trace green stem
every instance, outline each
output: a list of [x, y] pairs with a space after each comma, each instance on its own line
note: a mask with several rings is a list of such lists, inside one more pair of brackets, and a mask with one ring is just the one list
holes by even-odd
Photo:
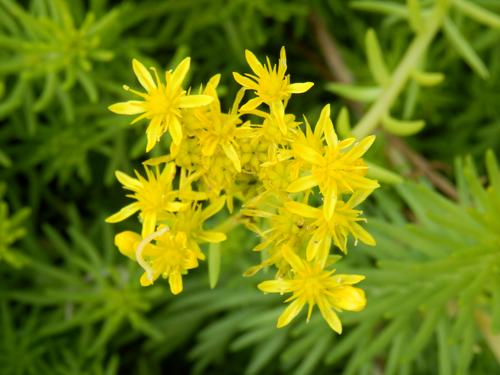
[[441, 27], [448, 8], [447, 4], [441, 0], [431, 16], [427, 27], [418, 34], [412, 42], [403, 58], [393, 74], [389, 83], [379, 98], [370, 108], [353, 129], [352, 134], [357, 138], [361, 138], [373, 133], [380, 122], [381, 118], [387, 114], [393, 103], [405, 86], [413, 70], [417, 68], [418, 63], [426, 52], [428, 47]]

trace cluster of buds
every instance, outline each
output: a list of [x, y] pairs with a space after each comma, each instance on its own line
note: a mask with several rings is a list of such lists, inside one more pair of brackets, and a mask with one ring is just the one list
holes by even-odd
[[352, 138], [339, 140], [330, 117], [330, 107], [326, 104], [313, 129], [305, 117], [302, 123], [286, 110], [291, 95], [307, 92], [314, 83], [291, 83], [287, 70], [286, 53], [282, 47], [278, 64], [273, 66], [269, 59], [263, 65], [252, 52], [246, 51], [246, 59], [252, 72], [242, 75], [234, 72], [234, 78], [241, 86], [229, 111], [223, 111], [217, 92], [221, 75], [215, 75], [195, 95], [183, 85], [191, 61], [187, 57], [173, 70], [166, 71], [164, 84], [154, 68], [148, 69], [137, 60], [133, 60], [133, 70], [145, 92], [124, 88], [143, 99], [114, 104], [109, 109], [118, 114], [139, 115], [133, 122], [148, 120], [146, 152], [152, 150], [161, 140], [170, 140], [169, 153], [144, 161], [145, 175], [137, 172], [135, 177], [116, 171], [117, 178], [134, 201], [106, 220], [111, 223], [123, 220], [137, 213], [142, 224], [142, 233], [127, 231], [115, 236], [115, 243], [121, 252], [137, 262], [145, 270], [139, 282], [144, 286], [152, 285], [160, 276], [168, 279], [172, 294], [182, 292], [182, 277], [205, 259], [203, 243], [220, 243], [226, 239], [227, 226], [221, 225], [211, 230], [204, 229], [205, 221], [215, 215], [230, 217], [257, 234], [262, 241], [253, 249], [262, 253], [262, 262], [248, 270], [245, 275], [250, 276], [269, 266], [276, 270], [274, 279], [259, 283], [258, 288], [267, 293], [293, 293], [286, 302], [291, 302], [278, 320], [278, 327], [285, 326], [308, 304], [308, 320], [316, 304], [332, 330], [340, 333], [342, 328], [336, 311], [358, 311], [364, 308], [366, 301], [363, 289], [352, 286], [365, 278], [360, 275], [336, 274], [332, 266], [347, 250], [349, 236], [371, 246], [376, 242], [359, 223], [364, 221], [357, 206], [378, 186], [377, 182], [366, 177], [367, 167], [362, 158], [373, 142], [373, 135], [360, 140]]

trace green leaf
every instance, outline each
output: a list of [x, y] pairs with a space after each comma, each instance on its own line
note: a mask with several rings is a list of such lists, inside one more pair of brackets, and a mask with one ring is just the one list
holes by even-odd
[[481, 59], [467, 40], [461, 33], [455, 24], [449, 18], [445, 18], [444, 24], [444, 28], [445, 34], [451, 43], [459, 54], [464, 60], [481, 78], [486, 79], [489, 77], [489, 72], [487, 68]]
[[382, 121], [382, 124], [385, 129], [391, 133], [400, 136], [410, 136], [415, 134], [421, 131], [425, 125], [425, 122], [422, 120], [411, 121], [407, 120], [398, 120], [388, 115], [385, 115]]
[[480, 23], [495, 28], [500, 29], [500, 16], [486, 9], [479, 5], [467, 0], [453, 0], [453, 5], [462, 12], [466, 15]]
[[285, 331], [277, 331], [269, 340], [256, 347], [256, 350], [249, 362], [249, 364], [245, 371], [245, 374], [252, 375], [261, 373], [264, 368], [272, 359], [276, 357], [280, 349], [285, 345], [287, 336]]
[[11, 159], [8, 156], [8, 155], [1, 150], [0, 151], [0, 165], [1, 165], [8, 168], [9, 167], [11, 167], [12, 163]]
[[414, 70], [412, 73], [412, 77], [419, 85], [430, 87], [438, 85], [443, 81], [445, 77], [444, 74], [437, 72], [425, 72], [418, 70]]
[[351, 127], [349, 117], [349, 112], [346, 107], [342, 107], [339, 114], [337, 118], [336, 125], [337, 131], [341, 138], [343, 139], [352, 137], [351, 131]]
[[376, 33], [373, 29], [369, 29], [366, 34], [365, 39], [365, 45], [369, 67], [372, 75], [375, 80], [379, 85], [383, 86], [389, 82], [390, 76], [388, 69], [384, 60], [382, 52], [377, 38]]
[[402, 17], [406, 18], [408, 16], [408, 12], [406, 7], [400, 4], [394, 2], [380, 1], [371, 1], [356, 1], [351, 3], [350, 5], [353, 9], [371, 12], [385, 14], [389, 15]]
[[398, 174], [394, 172], [382, 167], [367, 161], [366, 163], [368, 166], [368, 171], [367, 176], [371, 178], [375, 179], [381, 182], [389, 184], [398, 184], [404, 181], [402, 177]]
[[412, 29], [417, 33], [423, 30], [424, 26], [424, 24], [422, 18], [419, 0], [407, 0], [407, 4], [409, 16], [409, 22]]
[[381, 95], [382, 91], [381, 87], [373, 86], [358, 86], [338, 83], [334, 83], [330, 82], [325, 85], [325, 89], [335, 94], [346, 98], [351, 100], [363, 102], [370, 102], [374, 101]]
[[437, 326], [438, 357], [439, 371], [439, 375], [452, 375], [452, 370], [451, 365], [452, 363], [450, 350], [451, 348], [451, 341], [449, 337], [449, 326], [447, 320], [443, 317]]
[[491, 312], [492, 320], [492, 325], [491, 329], [494, 334], [500, 334], [500, 289], [496, 286], [500, 282], [500, 278], [497, 277], [496, 280], [497, 282], [493, 288], [492, 295], [492, 314]]
[[217, 284], [220, 274], [221, 258], [221, 254], [220, 243], [210, 243], [208, 253], [208, 268], [209, 284], [211, 289], [215, 288]]

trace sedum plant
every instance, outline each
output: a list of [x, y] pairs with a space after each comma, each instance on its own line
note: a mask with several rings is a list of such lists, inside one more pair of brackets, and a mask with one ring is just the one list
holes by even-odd
[[[159, 374], [163, 373], [226, 374], [497, 374], [500, 364], [499, 193], [498, 155], [500, 151], [500, 51], [499, 47], [500, 3], [496, 0], [317, 0], [313, 1], [135, 0], [0, 0], [0, 166], [0, 179], [7, 189], [0, 201], [0, 374]], [[260, 56], [273, 55], [284, 45], [277, 62]], [[123, 197], [114, 175], [129, 195]]]

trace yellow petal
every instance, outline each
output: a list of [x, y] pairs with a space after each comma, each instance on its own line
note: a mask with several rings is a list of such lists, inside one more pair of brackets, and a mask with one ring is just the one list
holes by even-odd
[[337, 200], [337, 193], [336, 189], [330, 188], [324, 194], [324, 203], [323, 210], [325, 217], [327, 221], [331, 220], [334, 214]]
[[139, 180], [135, 179], [136, 178], [131, 177], [123, 172], [119, 171], [115, 171], [115, 175], [117, 179], [126, 189], [136, 191], [142, 188], [142, 185]]
[[305, 266], [304, 265], [304, 261], [291, 249], [286, 249], [282, 250], [283, 256], [287, 262], [291, 265], [294, 270], [299, 272], [304, 270]]
[[154, 280], [150, 280], [146, 272], [145, 272], [141, 275], [140, 280], [140, 282], [141, 286], [146, 287], [144, 286], [149, 286], [153, 284]]
[[156, 144], [160, 139], [160, 138], [164, 132], [164, 130], [162, 126], [162, 117], [158, 116], [153, 117], [153, 118], [148, 126], [147, 131], [146, 129], [147, 143], [146, 152], [149, 152]]
[[169, 283], [172, 294], [176, 295], [182, 292], [183, 288], [182, 277], [180, 273], [178, 272], [172, 272], [169, 276]]
[[338, 138], [334, 130], [333, 124], [331, 120], [330, 109], [330, 105], [326, 105], [323, 109], [321, 113], [320, 117], [316, 126], [317, 128], [319, 127], [324, 135], [327, 142], [328, 146], [333, 148], [337, 147], [338, 142]]
[[370, 136], [364, 138], [358, 143], [351, 148], [344, 156], [347, 160], [347, 158], [352, 160], [357, 159], [364, 155], [371, 146], [375, 140], [375, 136], [374, 135], [370, 135]]
[[324, 301], [320, 299], [318, 303], [319, 308], [323, 317], [331, 328], [336, 332], [340, 334], [342, 333], [342, 327], [341, 322], [337, 315], [330, 306], [327, 305], [326, 301]]
[[222, 147], [226, 156], [231, 160], [237, 172], [241, 172], [241, 165], [238, 154], [237, 153], [235, 149], [231, 144], [227, 143], [222, 143]]
[[197, 234], [197, 238], [205, 242], [214, 243], [218, 243], [226, 240], [228, 238], [227, 237], [224, 233], [220, 232], [210, 231], [202, 231], [198, 233]]
[[251, 99], [240, 108], [240, 112], [248, 112], [252, 111], [262, 104], [263, 103], [261, 99], [258, 97]]
[[218, 213], [224, 206], [225, 202], [225, 198], [224, 197], [220, 197], [215, 200], [207, 207], [203, 210], [200, 216], [200, 220], [204, 221], [208, 219], [210, 217]]
[[303, 93], [309, 90], [315, 84], [312, 82], [306, 82], [304, 83], [295, 83], [291, 84], [288, 86], [288, 90], [290, 93], [297, 94]]
[[360, 240], [367, 245], [371, 246], [375, 246], [376, 242], [369, 232], [368, 232], [362, 227], [358, 224], [357, 223], [353, 223], [352, 228], [352, 232], [354, 237]]
[[165, 205], [165, 210], [172, 212], [176, 212], [182, 210], [187, 207], [187, 203], [177, 202], [167, 202]]
[[257, 76], [260, 76], [264, 69], [259, 61], [256, 57], [251, 51], [247, 50], [245, 50], [245, 57], [250, 67]]
[[144, 213], [142, 214], [143, 220], [142, 232], [141, 233], [142, 237], [144, 238], [154, 232], [155, 232], [156, 224], [156, 213], [151, 213], [147, 212], [149, 213]]
[[277, 323], [277, 328], [281, 328], [287, 325], [299, 314], [303, 307], [305, 303], [301, 300], [300, 299], [296, 299], [288, 306], [280, 316]]
[[[290, 292], [290, 282], [286, 280], [282, 279], [278, 279], [276, 280], [268, 280], [260, 283], [257, 287], [262, 291], [266, 293], [286, 293]], [[257, 270], [261, 269], [262, 267], [263, 266], [259, 265]]]
[[361, 275], [347, 274], [337, 274], [332, 276], [332, 279], [336, 281], [337, 283], [342, 284], [349, 285], [356, 284], [360, 282], [365, 279], [365, 276]]
[[221, 74], [217, 74], [213, 76], [212, 76], [207, 83], [206, 88], [216, 89], [219, 84], [221, 78]]
[[194, 108], [204, 106], [209, 104], [215, 99], [211, 96], [207, 95], [187, 95], [189, 96], [184, 96], [180, 98], [179, 105], [180, 108]]
[[321, 211], [317, 208], [309, 206], [309, 205], [293, 201], [289, 201], [284, 204], [284, 205], [286, 209], [295, 214], [301, 216], [309, 218], [318, 218], [320, 215]]
[[111, 105], [107, 108], [111, 111], [117, 114], [129, 115], [133, 115], [145, 112], [145, 110], [143, 106], [143, 102], [139, 101], [128, 101], [126, 102], [122, 102]]
[[117, 234], [114, 239], [114, 243], [122, 254], [134, 260], [135, 260], [135, 252], [137, 247], [141, 240], [140, 235], [134, 232], [130, 231], [125, 231]]
[[172, 81], [168, 82], [168, 83], [174, 86], [181, 86], [189, 70], [190, 64], [190, 57], [185, 57], [172, 73], [170, 77]]
[[146, 67], [136, 59], [133, 59], [132, 63], [133, 69], [134, 72], [138, 80], [143, 87], [149, 92], [155, 89], [156, 85], [150, 73]]
[[318, 182], [315, 176], [311, 175], [307, 176], [304, 176], [299, 178], [293, 182], [288, 186], [287, 191], [290, 193], [294, 193], [299, 192], [310, 189], [311, 188], [318, 185]]
[[278, 76], [282, 77], [285, 75], [287, 67], [287, 64], [286, 51], [284, 46], [282, 46], [280, 50], [280, 56], [278, 64]]
[[108, 217], [105, 221], [108, 223], [116, 223], [122, 221], [126, 219], [135, 213], [139, 210], [139, 205], [135, 202], [133, 203], [128, 205], [122, 208], [121, 210], [114, 214]]
[[338, 309], [349, 311], [361, 311], [366, 305], [366, 299], [364, 291], [362, 289], [350, 286], [342, 286], [335, 288], [331, 291], [330, 296], [331, 300], [335, 305]]
[[323, 157], [317, 151], [310, 147], [296, 143], [293, 147], [294, 154], [299, 158], [300, 158], [312, 164], [318, 164], [322, 161]]
[[313, 260], [317, 256], [320, 251], [321, 247], [324, 245], [323, 242], [323, 238], [318, 238], [318, 237], [315, 232], [315, 235], [312, 236], [307, 245], [306, 252], [306, 258], [309, 262]]
[[181, 143], [182, 139], [182, 128], [180, 123], [176, 116], [174, 117], [169, 125], [169, 131], [172, 137], [172, 139], [173, 143], [178, 145]]
[[257, 91], [259, 87], [257, 83], [251, 79], [240, 74], [236, 72], [233, 72], [233, 77], [237, 83], [239, 83], [242, 87], [253, 90]]

